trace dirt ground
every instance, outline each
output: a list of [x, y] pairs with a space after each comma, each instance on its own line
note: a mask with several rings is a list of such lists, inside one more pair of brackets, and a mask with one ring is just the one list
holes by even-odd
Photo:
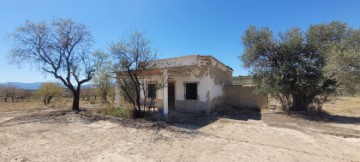
[[340, 111], [318, 120], [307, 120], [295, 115], [290, 116], [265, 112], [254, 114], [239, 114], [235, 116], [225, 116], [216, 117], [214, 121], [195, 129], [186, 129], [169, 125], [163, 122], [152, 122], [140, 120], [120, 119], [105, 116], [97, 115], [89, 111], [83, 111], [78, 114], [67, 110], [54, 107], [48, 108], [36, 108], [25, 111], [18, 109], [11, 111], [0, 111], [0, 161], [360, 161], [360, 119], [355, 112], [360, 112], [360, 108], [349, 111]]

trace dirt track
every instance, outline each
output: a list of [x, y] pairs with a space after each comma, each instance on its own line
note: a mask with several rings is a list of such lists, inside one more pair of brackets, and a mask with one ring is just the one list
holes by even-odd
[[0, 161], [360, 161], [360, 155], [360, 126], [357, 119], [351, 123], [332, 123], [316, 122], [289, 117], [277, 114], [261, 114], [261, 120], [254, 120], [250, 118], [246, 120], [220, 118], [212, 123], [195, 130], [188, 130], [165, 125], [161, 123], [154, 123], [143, 121], [104, 119], [85, 112], [78, 114], [66, 111], [37, 111], [33, 112], [1, 112], [0, 117]]

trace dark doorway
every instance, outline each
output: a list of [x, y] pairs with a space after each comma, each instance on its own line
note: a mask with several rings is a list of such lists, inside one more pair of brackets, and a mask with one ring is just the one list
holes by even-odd
[[175, 83], [168, 83], [168, 106], [169, 110], [175, 110]]

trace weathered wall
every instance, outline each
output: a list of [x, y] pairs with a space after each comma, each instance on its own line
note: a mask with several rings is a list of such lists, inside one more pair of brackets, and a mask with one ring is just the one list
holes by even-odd
[[[175, 109], [181, 111], [204, 112], [208, 113], [214, 110], [215, 107], [224, 105], [225, 94], [224, 91], [224, 85], [230, 85], [232, 82], [232, 71], [222, 63], [212, 57], [206, 56], [197, 56], [197, 66], [191, 70], [190, 76], [183, 77], [174, 76], [176, 89], [176, 96]], [[184, 82], [198, 82], [198, 91], [199, 99], [195, 101], [189, 100], [184, 99]]]
[[268, 98], [266, 95], [258, 94], [255, 91], [255, 87], [244, 87], [240, 85], [232, 85], [230, 86], [225, 86], [225, 104], [228, 106], [246, 108], [268, 108]]
[[204, 65], [202, 66], [208, 69], [209, 69], [209, 75], [211, 79], [211, 81], [209, 87], [210, 94], [208, 95], [210, 96], [209, 101], [209, 112], [214, 111], [214, 108], [223, 106], [225, 101], [225, 93], [224, 86], [227, 85], [231, 85], [232, 83], [232, 70], [231, 70], [223, 64], [221, 63], [217, 60], [212, 57], [206, 57], [208, 56], [202, 57], [200, 55], [199, 60], [202, 61], [207, 62], [206, 66]]
[[[172, 82], [174, 82], [175, 86], [175, 110], [177, 111], [192, 112], [200, 112], [207, 111], [209, 110], [205, 110], [210, 106], [208, 106], [209, 94], [209, 84], [211, 80], [209, 75], [205, 75], [204, 77], [198, 77], [194, 75], [195, 71], [199, 69], [201, 67], [197, 67], [190, 71], [189, 75], [183, 76], [174, 75], [170, 72], [168, 72]], [[186, 100], [185, 97], [185, 83], [187, 83], [188, 82], [194, 82], [198, 83], [198, 100]], [[160, 89], [156, 92], [155, 107], [159, 107], [162, 108], [163, 106], [164, 90], [162, 89], [164, 88]], [[146, 84], [150, 82], [155, 83], [161, 83], [163, 78], [162, 76], [149, 76], [151, 77], [147, 77]], [[143, 91], [141, 91], [141, 98], [144, 98]]]
[[[147, 89], [147, 84], [151, 83], [158, 84], [162, 83], [161, 79], [163, 79], [162, 76], [154, 75], [150, 76], [145, 76], [143, 81], [145, 81], [145, 87], [143, 88]], [[159, 99], [163, 99], [163, 93], [162, 89], [159, 89], [156, 93], [156, 98]], [[140, 96], [142, 98], [144, 98], [144, 94], [143, 89], [141, 89]], [[142, 81], [143, 80], [139, 81], [142, 82]]]
[[[212, 82], [209, 75], [204, 75], [203, 77], [199, 77], [193, 74], [200, 69], [198, 68], [192, 70], [190, 76], [171, 76], [171, 78], [173, 78], [175, 82], [175, 109], [176, 111], [197, 112], [207, 112], [210, 110], [207, 110], [209, 106], [208, 103], [210, 99], [209, 95], [210, 93], [210, 83]], [[194, 82], [198, 83], [198, 100], [186, 100], [185, 97], [185, 83], [187, 83], [188, 82]]]
[[196, 65], [197, 62], [196, 61], [197, 56], [196, 55], [192, 55], [190, 56], [185, 56], [173, 58], [163, 59], [155, 60], [151, 62], [150, 63], [150, 67], [159, 68], [159, 69], [164, 68], [179, 67], [183, 67], [187, 66]]
[[200, 113], [208, 113], [209, 111], [209, 106], [208, 102], [204, 102], [197, 100], [176, 100], [175, 103], [175, 111], [185, 112]]

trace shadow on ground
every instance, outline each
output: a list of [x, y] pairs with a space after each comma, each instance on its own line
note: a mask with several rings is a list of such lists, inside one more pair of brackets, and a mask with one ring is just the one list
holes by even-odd
[[339, 115], [332, 115], [328, 114], [330, 115], [325, 116], [326, 121], [335, 123], [346, 124], [360, 124], [360, 118], [358, 117], [341, 116]]
[[[69, 124], [76, 123], [89, 124], [101, 120], [105, 120], [117, 123], [122, 126], [140, 129], [153, 129], [158, 130], [163, 129], [180, 132], [189, 133], [197, 132], [196, 130], [214, 122], [221, 118], [223, 118], [243, 121], [254, 120], [260, 120], [268, 126], [295, 129], [307, 133], [318, 132], [329, 135], [334, 135], [346, 138], [360, 138], [360, 131], [356, 128], [360, 123], [360, 118], [347, 116], [333, 115], [324, 113], [316, 115], [296, 114], [289, 114], [265, 113], [258, 109], [250, 109], [232, 108], [225, 111], [208, 114], [195, 114], [180, 112], [170, 112], [169, 116], [171, 120], [169, 123], [162, 121], [152, 121], [141, 119], [125, 119], [98, 114], [91, 111], [81, 111], [78, 113], [68, 110], [47, 110], [28, 112], [4, 113], [0, 121], [0, 127], [4, 127], [21, 124], [26, 124], [34, 122], [38, 122], [46, 124], [50, 124], [54, 123], [61, 124]], [[343, 127], [338, 125], [334, 125], [331, 123], [340, 124], [349, 124], [349, 126]]]
[[347, 132], [350, 134], [356, 134], [360, 131], [331, 126], [331, 124], [345, 124], [360, 125], [360, 118], [358, 117], [346, 116], [329, 114], [324, 112], [315, 114], [301, 113], [292, 113], [288, 114], [282, 113], [262, 113], [261, 109], [237, 108], [229, 108], [224, 111], [218, 112], [211, 114], [198, 114], [179, 112], [170, 112], [170, 124], [173, 126], [187, 129], [196, 130], [214, 122], [221, 118], [245, 121], [252, 120], [262, 120], [270, 126], [282, 127], [287, 128], [296, 128], [292, 125], [300, 125], [295, 129], [304, 129], [301, 127], [312, 127], [316, 129], [320, 130], [324, 129], [326, 131], [339, 132], [336, 134], [341, 134], [341, 132]]
[[209, 114], [202, 113], [196, 113], [180, 112], [174, 111], [169, 113], [170, 120], [170, 124], [173, 126], [182, 128], [195, 130], [205, 126], [214, 122], [220, 118], [225, 118], [230, 119], [247, 121], [248, 120], [261, 120], [261, 110], [258, 108], [228, 108], [225, 110]]
[[142, 119], [135, 119], [121, 118], [105, 115], [99, 114], [91, 110], [83, 109], [79, 112], [76, 112], [69, 110], [48, 109], [48, 110], [35, 111], [27, 112], [6, 113], [2, 114], [4, 120], [0, 120], [0, 127], [7, 127], [17, 125], [27, 124], [31, 123], [54, 124], [72, 124], [76, 123], [83, 124], [88, 125], [86, 124], [91, 124], [98, 121], [109, 121], [120, 125], [125, 127], [129, 127], [139, 129], [152, 129], [158, 131], [161, 129], [166, 129], [166, 130], [192, 134], [195, 132], [187, 129], [179, 129], [176, 127], [169, 127], [169, 124], [163, 121], [153, 121]]
[[115, 117], [98, 114], [93, 112], [94, 111], [89, 111], [85, 109], [79, 112], [75, 112], [70, 110], [59, 110], [53, 109], [55, 110], [45, 111], [46, 110], [40, 111], [36, 111], [29, 113], [27, 113], [13, 117], [11, 119], [4, 121], [0, 123], [0, 127], [3, 126], [8, 126], [21, 124], [25, 124], [33, 122], [38, 122], [48, 124], [54, 123], [61, 124], [70, 124], [75, 123], [90, 124], [101, 120], [105, 120], [118, 123], [119, 124], [126, 127], [141, 128], [146, 128], [158, 126], [157, 122], [151, 122], [144, 120], [139, 120], [119, 118]]
[[324, 111], [316, 113], [314, 113], [308, 114], [310, 113], [290, 113], [289, 115], [302, 118], [306, 120], [322, 122], [328, 123], [347, 124], [360, 124], [360, 117], [351, 116], [337, 115], [331, 114]]

